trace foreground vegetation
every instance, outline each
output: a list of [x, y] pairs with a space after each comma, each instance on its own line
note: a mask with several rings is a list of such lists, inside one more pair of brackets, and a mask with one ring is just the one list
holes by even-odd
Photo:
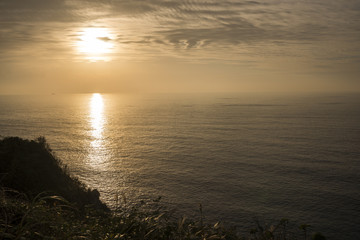
[[0, 194], [0, 239], [255, 239], [312, 239], [319, 240], [326, 239], [320, 234], [309, 234], [310, 226], [305, 224], [295, 230], [289, 228], [289, 221], [285, 219], [280, 220], [277, 224], [267, 227], [262, 227], [258, 222], [254, 222], [254, 228], [248, 231], [247, 236], [239, 236], [238, 229], [226, 227], [219, 223], [211, 224], [205, 224], [203, 220], [201, 206], [198, 220], [183, 218], [177, 219], [164, 209], [158, 201], [150, 205], [142, 203], [130, 209], [121, 208], [111, 211], [99, 200], [99, 191], [89, 189], [76, 179], [70, 176], [65, 165], [52, 154], [51, 150], [43, 137], [31, 141], [13, 137], [0, 140], [0, 181], [1, 185]]

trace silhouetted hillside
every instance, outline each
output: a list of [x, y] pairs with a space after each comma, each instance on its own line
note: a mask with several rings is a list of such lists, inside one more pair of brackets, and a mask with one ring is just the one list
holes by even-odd
[[26, 140], [16, 137], [8, 137], [0, 141], [0, 162], [1, 186], [17, 190], [25, 193], [30, 196], [35, 196], [42, 192], [46, 192], [63, 197], [69, 201], [75, 203], [80, 207], [91, 204], [99, 208], [108, 209], [99, 199], [99, 191], [87, 189], [84, 184], [69, 175], [61, 161], [54, 156], [49, 146], [46, 142], [45, 138], [41, 137], [35, 140]]

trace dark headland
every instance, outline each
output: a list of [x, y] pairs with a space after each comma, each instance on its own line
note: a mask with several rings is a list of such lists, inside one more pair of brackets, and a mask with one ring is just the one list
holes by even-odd
[[96, 189], [90, 189], [70, 174], [67, 168], [53, 153], [43, 136], [33, 140], [26, 140], [16, 137], [8, 137], [0, 140], [0, 239], [255, 239], [309, 239], [320, 240], [325, 239], [322, 234], [312, 232], [311, 227], [305, 224], [293, 228], [287, 219], [282, 219], [277, 223], [270, 226], [263, 226], [255, 220], [253, 229], [237, 229], [233, 227], [227, 227], [220, 223], [214, 223], [210, 224], [203, 221], [203, 214], [200, 207], [198, 219], [191, 219], [184, 217], [177, 218], [169, 211], [162, 207], [160, 203], [152, 204], [141, 203], [131, 208], [119, 208], [115, 210], [111, 210], [99, 199], [100, 195]]

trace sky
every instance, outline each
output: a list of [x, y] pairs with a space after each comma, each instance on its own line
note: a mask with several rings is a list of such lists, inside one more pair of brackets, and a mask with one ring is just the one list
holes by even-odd
[[78, 0], [0, 0], [0, 94], [116, 92], [121, 93], [146, 92], [285, 92], [308, 91], [313, 92], [360, 91], [360, 0], [268, 0], [264, 1], [226, 0]]

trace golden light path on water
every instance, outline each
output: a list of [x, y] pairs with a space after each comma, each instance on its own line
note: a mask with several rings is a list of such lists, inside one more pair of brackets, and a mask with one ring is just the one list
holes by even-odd
[[102, 167], [105, 160], [106, 154], [104, 144], [104, 138], [103, 133], [105, 124], [104, 107], [104, 103], [102, 95], [98, 93], [93, 93], [90, 102], [90, 119], [91, 131], [90, 154], [89, 159], [90, 157], [90, 165], [94, 167]]
[[90, 115], [91, 119], [92, 135], [95, 139], [101, 139], [104, 125], [104, 117], [103, 115], [104, 105], [102, 96], [98, 93], [94, 93], [92, 96], [90, 104]]

